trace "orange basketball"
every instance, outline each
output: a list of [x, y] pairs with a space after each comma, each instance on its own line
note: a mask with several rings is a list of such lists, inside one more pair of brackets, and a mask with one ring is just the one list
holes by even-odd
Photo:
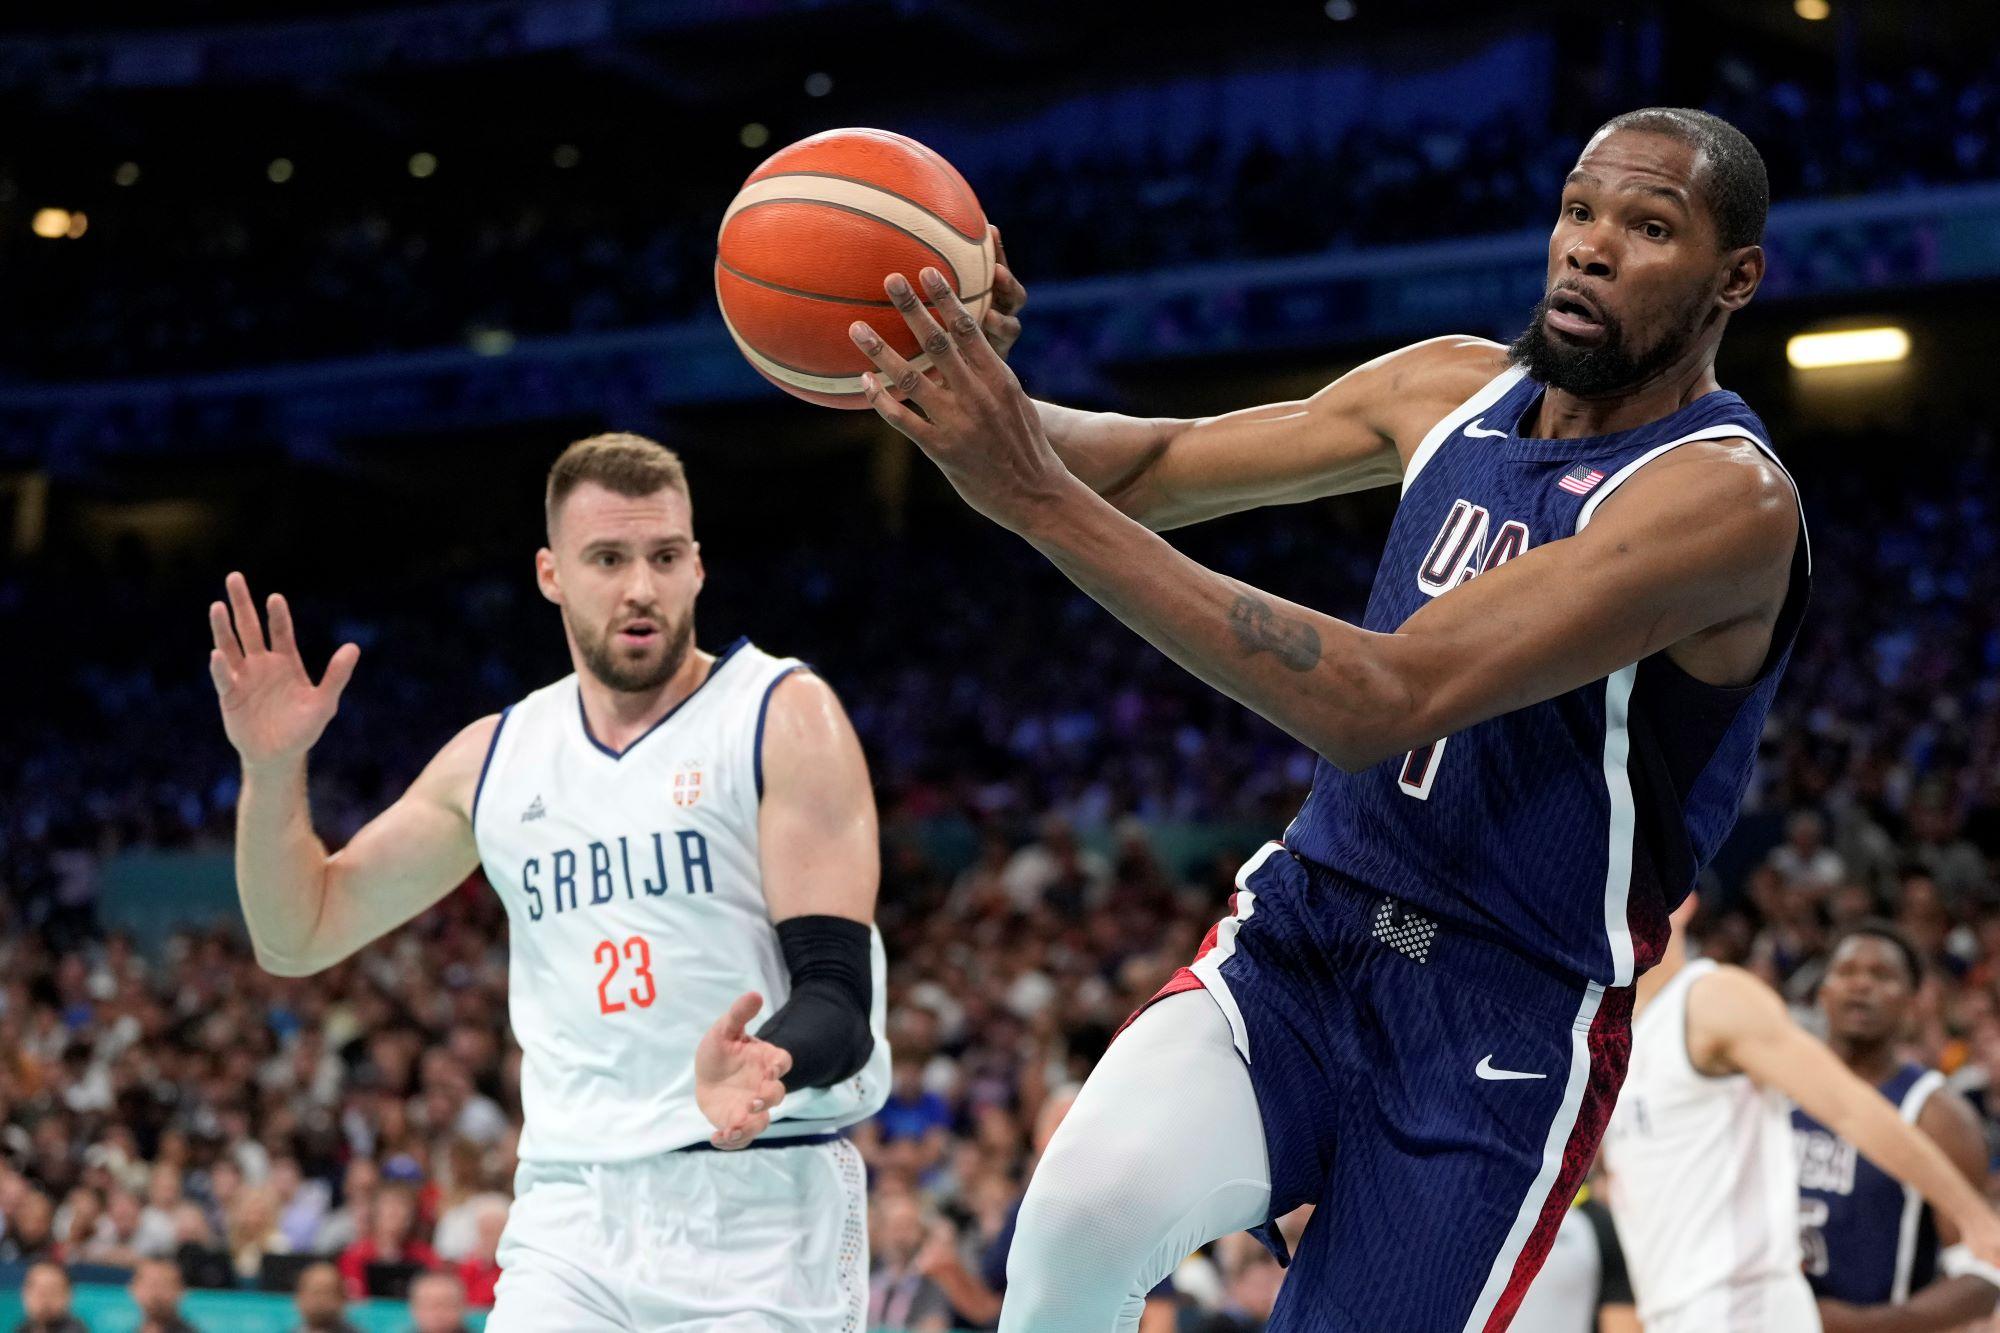
[[927, 369], [930, 362], [883, 291], [884, 278], [900, 271], [921, 293], [920, 270], [931, 266], [944, 273], [975, 317], [982, 316], [990, 299], [995, 257], [984, 213], [968, 184], [943, 157], [910, 138], [880, 129], [829, 130], [784, 148], [754, 170], [723, 216], [715, 271], [718, 299], [729, 332], [752, 366], [773, 383], [801, 399], [837, 408], [866, 408], [859, 376], [872, 365], [848, 336], [851, 323], [863, 319], [915, 367]]

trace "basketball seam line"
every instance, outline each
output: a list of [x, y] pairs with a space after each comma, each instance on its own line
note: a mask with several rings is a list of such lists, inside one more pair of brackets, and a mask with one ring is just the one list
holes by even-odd
[[[744, 281], [775, 292], [823, 302], [873, 307], [894, 308], [894, 303], [886, 299], [876, 300], [816, 293], [790, 287], [753, 276], [718, 258], [718, 267]], [[987, 290], [959, 297], [962, 303], [969, 304], [990, 295], [990, 286]]]
[[[857, 380], [866, 371], [845, 375], [834, 372], [814, 370], [781, 361], [761, 349], [753, 349], [758, 357], [781, 369], [800, 375], [823, 380], [831, 380], [851, 378]], [[725, 327], [742, 348], [752, 348], [724, 314]], [[832, 390], [810, 390], [834, 396], [858, 396], [866, 392], [858, 387], [852, 391]], [[911, 364], [921, 370], [928, 370], [930, 363], [927, 354], [921, 354], [916, 358], [911, 360]]]
[[[986, 234], [973, 235], [963, 231], [950, 221], [918, 201], [872, 181], [836, 173], [811, 171], [784, 171], [760, 177], [746, 185], [791, 177], [806, 177], [835, 180], [864, 187], [900, 200], [931, 217], [960, 238], [976, 245], [983, 244]], [[977, 209], [977, 202], [975, 198], [970, 200]]]
[[916, 233], [884, 217], [850, 205], [824, 200], [801, 197], [781, 196], [753, 202], [738, 210], [737, 217], [757, 208], [782, 203], [795, 203], [812, 204], [841, 211], [876, 222], [898, 232], [936, 256], [940, 271], [949, 270], [955, 280], [958, 275], [958, 268], [945, 253]]

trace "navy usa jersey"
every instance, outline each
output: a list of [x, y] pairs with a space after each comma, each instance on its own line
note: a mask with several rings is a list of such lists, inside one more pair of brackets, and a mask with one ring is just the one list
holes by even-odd
[[[1624, 986], [1656, 960], [1668, 937], [1668, 915], [1728, 833], [1751, 775], [1759, 734], [1805, 607], [1810, 565], [1803, 521], [1788, 594], [1763, 669], [1747, 684], [1726, 689], [1696, 681], [1661, 652], [1557, 697], [1479, 723], [1422, 749], [1349, 775], [1321, 759], [1310, 795], [1284, 839], [1301, 858], [1332, 868], [1423, 913], [1604, 986]], [[1772, 457], [1766, 428], [1739, 396], [1723, 390], [1704, 395], [1666, 417], [1629, 431], [1580, 439], [1525, 438], [1518, 432], [1544, 387], [1512, 367], [1437, 424], [1414, 453], [1362, 625], [1389, 633], [1438, 596], [1532, 547], [1580, 532], [1603, 501], [1648, 461], [1693, 440], [1747, 438]]]
[[[1938, 1276], [1938, 1239], [1932, 1210], [1919, 1194], [1862, 1157], [1854, 1146], [1798, 1108], [1792, 1114], [1799, 1165], [1801, 1238], [1806, 1276], [1818, 1296], [1865, 1306], [1902, 1302]], [[1904, 1120], [1914, 1123], [1927, 1098], [1945, 1082], [1942, 1075], [1906, 1062], [1879, 1089], [1899, 1109]]]

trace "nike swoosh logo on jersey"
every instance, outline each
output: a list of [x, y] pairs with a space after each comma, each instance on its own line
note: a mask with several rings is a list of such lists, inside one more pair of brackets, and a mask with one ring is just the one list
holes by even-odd
[[1545, 1073], [1526, 1072], [1497, 1068], [1492, 1065], [1490, 1054], [1479, 1061], [1475, 1071], [1480, 1079], [1491, 1081], [1526, 1080], [1544, 1079], [1548, 1077]]
[[1483, 417], [1478, 420], [1464, 427], [1464, 434], [1469, 437], [1478, 438], [1490, 437], [1497, 438], [1505, 438], [1509, 432], [1498, 430], [1482, 429]]

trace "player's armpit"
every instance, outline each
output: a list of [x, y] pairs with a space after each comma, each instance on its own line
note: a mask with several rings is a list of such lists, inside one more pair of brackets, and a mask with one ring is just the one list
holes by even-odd
[[[1792, 558], [1800, 533], [1796, 499], [1788, 479], [1748, 443], [1712, 442], [1686, 445], [1643, 469], [1611, 496], [1582, 532], [1532, 548], [1431, 601], [1382, 642], [1379, 655], [1408, 703], [1392, 713], [1359, 759], [1370, 762], [1440, 739], [1464, 727], [1580, 687], [1698, 634], [1739, 622], [1774, 622], [1789, 585]], [[1767, 638], [1743, 672], [1753, 676]]]
[[1200, 419], [1135, 418], [1036, 404], [1049, 442], [1070, 471], [1126, 514], [1157, 532], [1260, 506], [1292, 503], [1395, 483], [1426, 430], [1506, 367], [1504, 349], [1484, 339], [1450, 335], [1399, 348], [1352, 370], [1307, 399], [1271, 404]]
[[880, 873], [876, 812], [870, 779], [860, 743], [833, 690], [818, 676], [800, 669], [776, 684], [768, 701], [761, 747], [762, 799], [759, 816], [760, 853], [764, 892], [773, 921], [809, 915], [838, 916], [866, 924], [872, 922]]
[[319, 913], [306, 946], [293, 957], [262, 959], [267, 969], [290, 975], [309, 974], [333, 965], [427, 909], [464, 881], [479, 864], [471, 819], [475, 789], [501, 719], [496, 714], [470, 724], [444, 746], [397, 801], [363, 827], [346, 846], [328, 857]]

